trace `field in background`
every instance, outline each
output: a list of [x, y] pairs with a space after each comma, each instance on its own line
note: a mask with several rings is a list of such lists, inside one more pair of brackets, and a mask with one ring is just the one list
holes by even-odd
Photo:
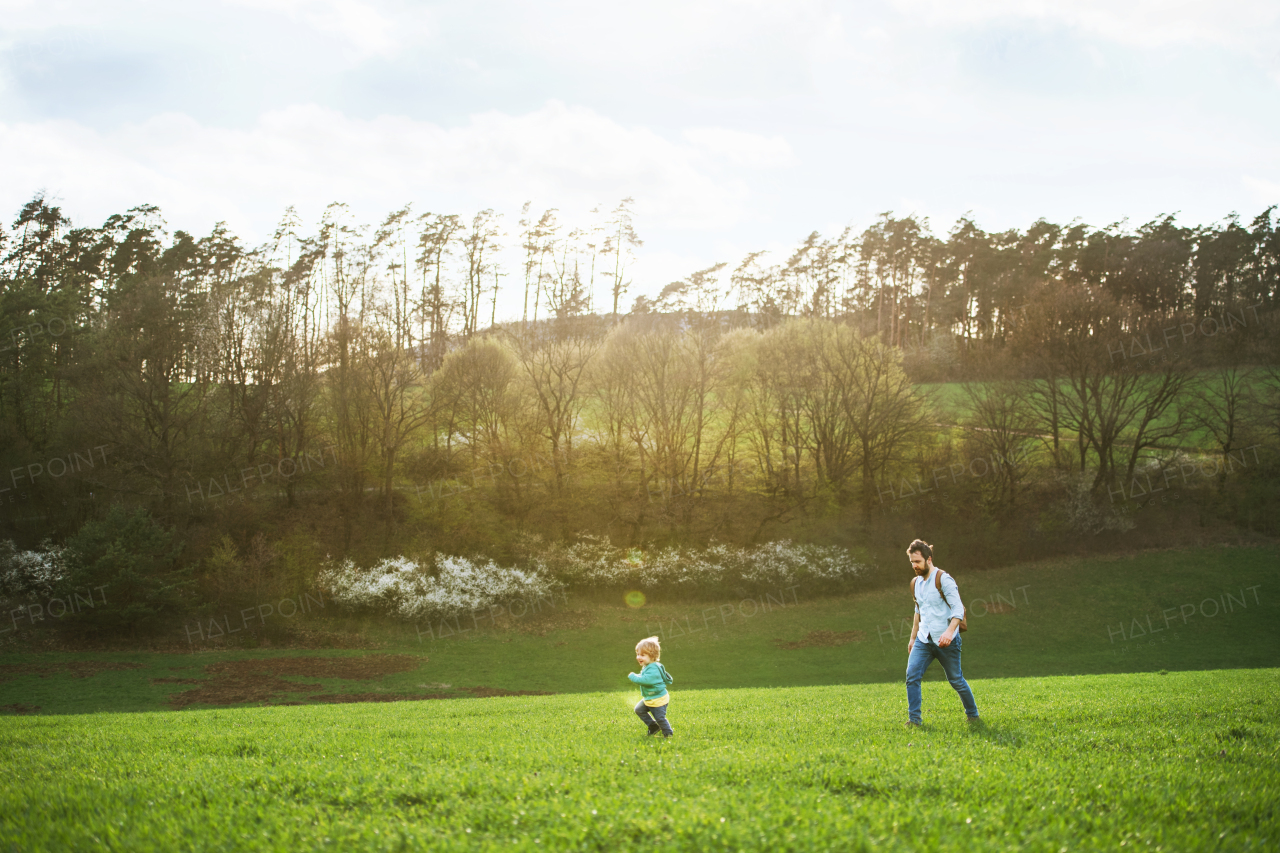
[[897, 684], [691, 691], [674, 694], [670, 714], [677, 736], [667, 743], [648, 739], [630, 711], [632, 692], [423, 702], [8, 719], [0, 723], [0, 836], [12, 850], [485, 850], [1100, 850], [1131, 846], [1146, 850], [1274, 850], [1280, 833], [1274, 806], [1280, 794], [1280, 670], [1267, 670], [982, 680], [974, 686], [987, 726], [970, 732], [947, 685], [925, 685], [926, 729], [903, 728], [901, 688]]
[[[218, 649], [177, 636], [175, 653], [61, 653], [0, 655], [0, 712], [72, 713], [158, 710], [214, 704], [275, 704], [497, 694], [507, 690], [567, 693], [619, 690], [634, 662], [632, 647], [643, 635], [658, 634], [680, 692], [717, 688], [756, 688], [902, 681], [912, 606], [904, 557], [901, 582], [878, 592], [843, 598], [818, 598], [801, 586], [743, 598], [627, 607], [619, 600], [568, 598], [511, 607], [505, 614], [472, 614], [448, 623], [397, 624], [384, 621], [338, 620], [378, 649]], [[969, 614], [970, 631], [963, 635], [965, 670], [970, 679], [1263, 667], [1274, 665], [1273, 641], [1280, 637], [1277, 586], [1280, 548], [1266, 547], [1159, 552], [1114, 559], [1076, 559], [984, 571], [955, 571]], [[331, 603], [320, 614], [337, 614]]]

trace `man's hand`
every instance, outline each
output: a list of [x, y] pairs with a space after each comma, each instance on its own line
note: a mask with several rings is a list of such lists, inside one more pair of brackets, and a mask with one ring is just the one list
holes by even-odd
[[954, 629], [949, 628], [939, 639], [937, 644], [940, 648], [949, 646], [954, 634]]
[[913, 650], [915, 641], [915, 637], [914, 636], [909, 639], [908, 644], [908, 654], [910, 655]]

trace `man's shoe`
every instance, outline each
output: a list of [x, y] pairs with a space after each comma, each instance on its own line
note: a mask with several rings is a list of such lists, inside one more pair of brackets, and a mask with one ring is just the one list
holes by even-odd
[[966, 718], [968, 724], [970, 728], [979, 728], [984, 726], [983, 720], [979, 717], [970, 717], [972, 716]]
[[918, 729], [922, 728], [922, 723], [912, 721], [908, 721], [905, 726], [909, 729]]

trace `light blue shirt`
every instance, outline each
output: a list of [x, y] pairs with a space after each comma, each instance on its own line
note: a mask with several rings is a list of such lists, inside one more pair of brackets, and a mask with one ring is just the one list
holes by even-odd
[[941, 585], [946, 598], [939, 594], [933, 574], [942, 570], [935, 565], [932, 572], [925, 578], [916, 577], [914, 595], [916, 602], [915, 612], [920, 615], [920, 624], [916, 638], [923, 642], [936, 642], [946, 631], [952, 618], [964, 619], [964, 609], [959, 597], [958, 588], [953, 578], [947, 574], [942, 574]]

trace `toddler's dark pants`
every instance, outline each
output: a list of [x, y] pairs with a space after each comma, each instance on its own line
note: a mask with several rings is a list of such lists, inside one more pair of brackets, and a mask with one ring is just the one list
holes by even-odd
[[672, 728], [666, 717], [668, 705], [657, 707], [648, 707], [642, 699], [635, 707], [635, 712], [642, 722], [646, 724], [651, 732], [661, 730], [665, 736], [671, 736], [673, 732]]

